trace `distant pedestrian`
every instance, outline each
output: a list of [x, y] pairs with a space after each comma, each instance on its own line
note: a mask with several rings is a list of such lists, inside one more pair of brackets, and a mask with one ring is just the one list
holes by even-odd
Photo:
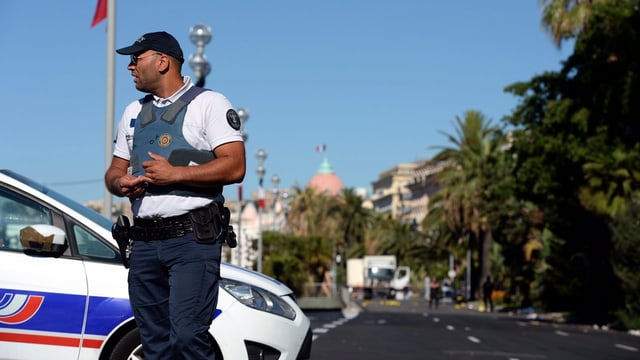
[[430, 286], [430, 291], [429, 308], [431, 309], [433, 304], [435, 307], [435, 309], [438, 309], [439, 303], [440, 294], [439, 293], [440, 287], [440, 283], [435, 275], [431, 277]]
[[486, 311], [494, 312], [494, 306], [492, 298], [493, 288], [494, 290], [494, 284], [492, 281], [490, 276], [487, 276], [485, 282], [484, 282], [482, 287], [483, 291], [483, 298]]

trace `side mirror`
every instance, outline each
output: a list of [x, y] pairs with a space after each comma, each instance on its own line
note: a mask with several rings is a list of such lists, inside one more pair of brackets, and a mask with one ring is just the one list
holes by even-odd
[[53, 257], [58, 257], [63, 254], [67, 248], [66, 235], [62, 229], [48, 224], [37, 224], [22, 228], [20, 231], [20, 240], [25, 254], [34, 256]]

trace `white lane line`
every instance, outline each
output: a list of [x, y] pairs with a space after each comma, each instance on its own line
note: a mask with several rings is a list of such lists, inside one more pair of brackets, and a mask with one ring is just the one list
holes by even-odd
[[455, 330], [454, 326], [450, 325], [448, 325], [447, 324], [446, 329], [450, 331], [454, 331]]
[[634, 352], [638, 352], [639, 351], [638, 348], [621, 344], [615, 344], [615, 347], [626, 350]]
[[320, 328], [316, 328], [312, 329], [312, 341], [314, 341], [318, 338], [320, 334], [325, 334], [331, 329], [333, 329], [343, 324], [349, 320], [349, 319], [345, 318], [341, 318], [330, 323], [325, 324]]
[[476, 343], [480, 343], [480, 340], [477, 338], [472, 336], [468, 336], [467, 339], [472, 342]]
[[348, 321], [350, 319], [343, 318], [342, 319], [334, 321], [333, 324], [340, 325], [341, 325]]
[[488, 351], [466, 350], [461, 351], [459, 350], [444, 350], [443, 352], [448, 355], [459, 356], [464, 356], [464, 358], [478, 358], [482, 357], [484, 358], [488, 357], [495, 358], [506, 358], [510, 360], [533, 359], [547, 359], [546, 355], [540, 354], [518, 353], [513, 353], [497, 351]]
[[559, 331], [555, 331], [556, 334], [560, 336], [568, 336], [570, 335], [566, 332], [562, 331], [557, 330]]

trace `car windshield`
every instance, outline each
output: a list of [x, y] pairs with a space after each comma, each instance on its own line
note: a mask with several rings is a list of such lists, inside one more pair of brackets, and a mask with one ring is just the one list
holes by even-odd
[[47, 195], [70, 208], [93, 221], [106, 229], [110, 230], [113, 222], [97, 212], [53, 190], [26, 177], [9, 170], [2, 169], [0, 172], [25, 184]]

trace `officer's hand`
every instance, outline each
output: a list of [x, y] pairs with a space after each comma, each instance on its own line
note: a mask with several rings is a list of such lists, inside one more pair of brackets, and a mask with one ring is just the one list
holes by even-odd
[[152, 160], [143, 161], [142, 165], [145, 171], [144, 179], [150, 183], [158, 185], [165, 185], [177, 182], [174, 178], [176, 174], [176, 170], [168, 161], [165, 157], [149, 152], [148, 154]]
[[123, 195], [129, 198], [134, 199], [142, 195], [146, 189], [146, 183], [143, 177], [140, 176], [136, 177], [132, 175], [127, 174], [119, 178], [118, 184]]

